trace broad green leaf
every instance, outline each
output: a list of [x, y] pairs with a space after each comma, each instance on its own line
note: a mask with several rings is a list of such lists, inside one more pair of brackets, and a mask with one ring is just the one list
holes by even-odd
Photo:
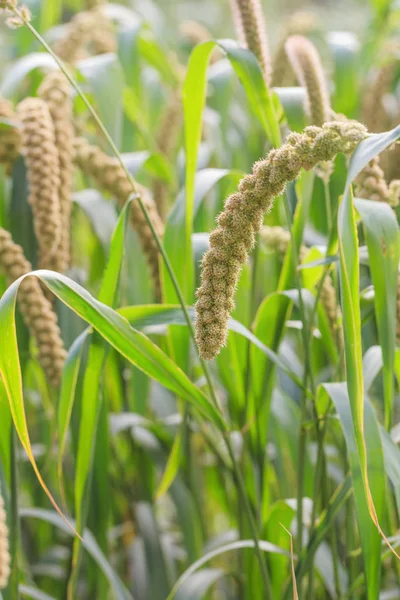
[[58, 476], [64, 502], [65, 500], [62, 471], [62, 467], [68, 432], [75, 396], [78, 377], [84, 346], [90, 333], [90, 330], [85, 330], [74, 342], [70, 348], [64, 365], [62, 377], [60, 395], [57, 418], [59, 443], [58, 448]]
[[219, 46], [225, 53], [238, 77], [243, 85], [253, 113], [257, 116], [272, 146], [277, 147], [281, 144], [281, 138], [278, 121], [275, 113], [275, 109], [271, 94], [265, 82], [261, 69], [255, 56], [247, 49], [239, 45], [236, 41], [227, 39], [217, 41]]
[[376, 526], [384, 539], [389, 544], [382, 530], [374, 504], [368, 477], [367, 462], [367, 451], [364, 433], [364, 386], [362, 366], [361, 322], [359, 298], [360, 289], [359, 280], [359, 250], [354, 208], [352, 199], [351, 184], [360, 171], [364, 168], [373, 157], [394, 142], [400, 135], [400, 126], [390, 131], [370, 136], [359, 144], [352, 157], [349, 167], [344, 196], [339, 208], [338, 221], [338, 230], [340, 257], [341, 291], [345, 345], [345, 356], [347, 379], [347, 387], [350, 404], [361, 473], [365, 491], [365, 497], [370, 515]]
[[375, 304], [375, 312], [378, 330], [379, 342], [382, 348], [385, 413], [385, 422], [387, 430], [391, 427], [394, 395], [394, 361], [396, 330], [397, 287], [398, 271], [400, 256], [400, 229], [392, 209], [385, 203], [368, 200], [356, 199], [355, 205], [363, 221], [366, 234], [372, 280], [375, 292], [374, 300]]
[[[207, 418], [221, 428], [225, 427], [224, 420], [208, 399], [164, 353], [143, 334], [133, 329], [123, 317], [112, 309], [93, 298], [89, 293], [76, 283], [62, 275], [47, 271], [36, 271], [35, 275], [65, 304], [90, 324], [117, 350], [130, 362], [185, 400], [191, 403]], [[0, 334], [7, 340], [9, 351], [6, 356], [0, 353], [0, 371], [3, 376], [15, 424], [22, 443], [33, 461], [25, 418], [15, 325], [15, 302], [18, 289], [25, 276], [13, 283], [0, 300]]]
[[185, 186], [185, 204], [184, 211], [185, 221], [183, 252], [179, 257], [184, 262], [182, 270], [185, 274], [185, 278], [182, 288], [186, 301], [191, 302], [192, 290], [194, 283], [192, 248], [191, 240], [193, 221], [195, 197], [195, 181], [198, 151], [201, 139], [202, 127], [202, 117], [205, 104], [207, 84], [206, 77], [206, 71], [211, 54], [215, 46], [215, 42], [210, 41], [197, 46], [190, 56], [183, 92], [183, 98], [185, 141], [185, 159], [186, 163]]
[[[354, 426], [354, 420], [345, 383], [330, 383], [322, 385], [333, 402], [340, 418], [345, 439], [351, 469], [358, 523], [363, 552], [367, 582], [367, 594], [368, 600], [378, 600], [380, 591], [381, 571], [381, 536], [370, 516], [370, 508], [366, 502], [364, 484], [365, 478], [360, 462], [357, 441], [357, 431]], [[368, 466], [368, 478], [375, 515], [378, 523], [382, 522], [385, 514], [385, 503], [386, 485], [383, 452], [378, 423], [373, 409], [369, 402], [365, 399], [365, 435], [368, 440], [367, 452]]]

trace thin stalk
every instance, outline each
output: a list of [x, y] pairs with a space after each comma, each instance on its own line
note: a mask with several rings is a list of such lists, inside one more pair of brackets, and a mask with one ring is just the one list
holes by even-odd
[[[118, 150], [108, 131], [94, 108], [78, 84], [69, 72], [63, 62], [59, 59], [39, 33], [24, 16], [16, 6], [13, 11], [21, 20], [45, 49], [53, 58], [68, 80], [83, 101], [113, 152], [130, 183], [134, 194], [138, 202], [146, 221], [149, 226], [160, 253], [163, 259], [180, 304], [193, 341], [195, 342], [195, 332], [181, 291], [173, 269], [161, 240], [154, 228], [147, 210], [139, 193], [134, 179], [126, 167]], [[258, 559], [267, 597], [272, 599], [272, 591], [266, 562], [260, 548], [258, 534], [241, 474], [229, 438], [225, 434], [225, 442], [232, 461], [235, 475], [243, 501], [255, 545], [256, 554]], [[216, 408], [221, 410], [216, 395], [209, 370], [203, 358], [199, 356], [200, 363], [207, 381], [211, 398]]]
[[331, 199], [330, 194], [329, 181], [328, 181], [324, 179], [324, 192], [325, 202], [327, 221], [328, 231], [328, 235], [330, 234], [332, 227], [332, 214]]

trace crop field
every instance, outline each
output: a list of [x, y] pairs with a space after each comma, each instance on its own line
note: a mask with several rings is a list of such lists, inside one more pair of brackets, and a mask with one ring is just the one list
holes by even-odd
[[120, 0], [0, 0], [0, 600], [400, 600], [400, 3], [395, 0], [332, 1], [270, 0]]

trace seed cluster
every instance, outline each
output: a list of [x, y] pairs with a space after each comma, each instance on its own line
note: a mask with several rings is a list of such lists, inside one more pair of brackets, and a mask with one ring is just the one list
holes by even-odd
[[[114, 196], [122, 208], [132, 193], [132, 187], [125, 173], [117, 159], [109, 156], [96, 146], [89, 144], [84, 138], [76, 138], [74, 144], [74, 160], [84, 173], [94, 178], [97, 184]], [[150, 228], [138, 204], [133, 202], [131, 208], [131, 221], [134, 228], [137, 233], [154, 281], [157, 297], [160, 297], [160, 280], [158, 256], [158, 249]], [[141, 196], [149, 213], [152, 224], [159, 236], [163, 237], [164, 227], [154, 203], [144, 188], [140, 188]]]
[[300, 35], [296, 35], [288, 38], [285, 46], [288, 57], [292, 67], [301, 86], [305, 88], [307, 93], [307, 103], [306, 108], [310, 121], [314, 125], [320, 126], [329, 120], [331, 111], [328, 91], [325, 77], [319, 55], [314, 45], [304, 37]]
[[116, 39], [112, 24], [99, 7], [92, 10], [77, 13], [66, 27], [66, 33], [54, 46], [55, 53], [64, 61], [73, 64], [79, 59], [89, 56], [93, 56], [116, 51], [117, 46]]
[[47, 267], [59, 272], [65, 272], [70, 263], [70, 221], [72, 206], [73, 168], [73, 144], [74, 132], [72, 118], [72, 109], [71, 86], [61, 71], [53, 71], [46, 76], [38, 91], [39, 96], [47, 103], [54, 126], [55, 142], [57, 150], [59, 171], [59, 181], [58, 194], [61, 225], [60, 242], [56, 253], [51, 258]]
[[[64, 362], [66, 354], [57, 322], [57, 318], [50, 303], [45, 296], [37, 279], [32, 277], [23, 280], [21, 284], [18, 297], [20, 309], [25, 322], [31, 333], [36, 340], [40, 362], [51, 385], [55, 387], [59, 385]], [[8, 231], [0, 228], [0, 265], [10, 284], [23, 275], [32, 271], [32, 266], [24, 256], [22, 248], [13, 242]]]
[[0, 490], [0, 589], [6, 588], [7, 586], [10, 574], [10, 565], [11, 559], [9, 551], [9, 532], [7, 524], [7, 517], [4, 505], [4, 498]]
[[55, 140], [55, 131], [49, 108], [46, 102], [39, 98], [26, 98], [17, 106], [17, 113], [22, 125], [22, 148], [27, 168], [27, 176], [29, 188], [29, 195], [28, 199], [32, 207], [34, 219], [34, 228], [39, 250], [39, 267], [46, 267], [58, 248], [61, 237], [61, 219], [59, 198], [60, 178], [58, 156]]
[[379, 156], [373, 158], [358, 176], [356, 182], [355, 192], [358, 197], [381, 202], [385, 202], [394, 207], [399, 206], [400, 190], [400, 181], [394, 179], [388, 186], [386, 182], [384, 173], [379, 164]]
[[234, 296], [241, 269], [249, 253], [254, 246], [256, 234], [260, 231], [265, 212], [271, 209], [275, 198], [283, 192], [288, 181], [295, 179], [302, 169], [311, 170], [321, 161], [332, 160], [339, 152], [348, 153], [353, 151], [360, 141], [367, 136], [367, 130], [362, 124], [352, 121], [326, 123], [321, 128], [313, 126], [307, 127], [303, 133], [291, 133], [282, 147], [271, 150], [265, 159], [261, 160], [254, 165], [253, 173], [243, 178], [239, 185], [238, 191], [227, 199], [224, 210], [217, 219], [218, 227], [210, 236], [210, 247], [202, 260], [202, 274], [201, 287], [197, 290], [196, 317], [196, 339], [201, 356], [206, 359], [213, 359], [225, 344], [227, 339], [227, 326], [230, 312], [234, 309]]
[[231, 4], [236, 28], [238, 32], [241, 43], [251, 50], [258, 60], [264, 75], [265, 80], [269, 85], [271, 77], [271, 63], [269, 53], [268, 40], [265, 27], [265, 22], [260, 0], [231, 0]]
[[8, 170], [10, 170], [11, 166], [18, 156], [21, 148], [21, 132], [13, 106], [11, 102], [3, 98], [0, 98], [0, 120], [4, 121], [4, 126], [2, 125], [0, 129], [0, 162], [6, 164]]

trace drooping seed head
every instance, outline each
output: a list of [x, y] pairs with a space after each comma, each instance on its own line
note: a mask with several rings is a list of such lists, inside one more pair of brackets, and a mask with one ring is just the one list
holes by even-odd
[[57, 151], [59, 174], [59, 182], [58, 193], [60, 209], [61, 227], [60, 241], [57, 251], [53, 256], [49, 256], [47, 264], [42, 266], [60, 272], [65, 272], [70, 263], [70, 233], [71, 225], [70, 220], [72, 207], [73, 177], [73, 145], [74, 131], [72, 117], [72, 89], [67, 79], [61, 71], [52, 71], [46, 76], [38, 90], [39, 96], [47, 103], [54, 126], [55, 143]]
[[367, 131], [362, 124], [352, 121], [325, 123], [322, 128], [313, 126], [307, 127], [303, 133], [291, 133], [282, 147], [270, 151], [266, 158], [257, 162], [254, 166], [252, 174], [245, 176], [239, 184], [238, 191], [227, 199], [224, 210], [217, 219], [218, 227], [210, 236], [210, 248], [203, 257], [201, 285], [197, 291], [196, 316], [196, 340], [201, 356], [206, 359], [213, 359], [225, 344], [227, 339], [229, 313], [233, 310], [235, 291], [242, 267], [255, 242], [255, 237], [262, 225], [265, 212], [271, 209], [275, 198], [283, 192], [288, 181], [295, 179], [303, 168], [308, 170], [314, 167], [321, 161], [332, 160], [339, 152], [348, 153], [353, 151], [360, 141], [367, 136]]

